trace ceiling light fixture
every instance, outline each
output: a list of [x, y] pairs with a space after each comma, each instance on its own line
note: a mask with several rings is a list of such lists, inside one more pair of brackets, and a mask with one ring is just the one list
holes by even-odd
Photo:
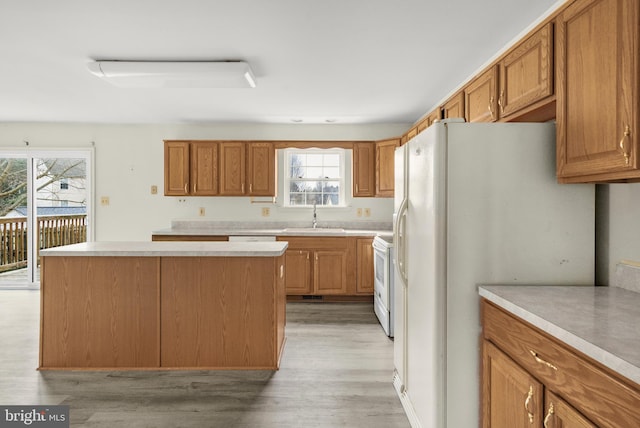
[[256, 88], [255, 78], [248, 63], [241, 61], [196, 61], [192, 62], [146, 61], [97, 61], [87, 64], [90, 72], [116, 86], [131, 88]]

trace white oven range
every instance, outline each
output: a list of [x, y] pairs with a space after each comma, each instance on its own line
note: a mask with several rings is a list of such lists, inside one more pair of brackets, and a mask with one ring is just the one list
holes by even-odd
[[393, 318], [394, 297], [393, 282], [394, 278], [393, 261], [394, 260], [393, 253], [394, 248], [392, 235], [378, 235], [373, 239], [374, 259], [374, 311], [388, 337], [394, 337], [394, 323]]

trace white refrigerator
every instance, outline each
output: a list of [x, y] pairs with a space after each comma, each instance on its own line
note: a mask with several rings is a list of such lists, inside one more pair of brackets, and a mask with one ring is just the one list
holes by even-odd
[[394, 220], [395, 266], [395, 297], [394, 384], [413, 428], [435, 428], [479, 427], [480, 414], [480, 330], [478, 284], [490, 283], [569, 285], [593, 285], [595, 264], [594, 255], [595, 187], [587, 184], [559, 185], [555, 177], [555, 125], [551, 123], [475, 124], [453, 121], [444, 121], [433, 125], [396, 150], [396, 194]]

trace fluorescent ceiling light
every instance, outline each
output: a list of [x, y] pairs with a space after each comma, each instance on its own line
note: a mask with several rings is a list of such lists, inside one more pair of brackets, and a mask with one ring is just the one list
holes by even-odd
[[95, 75], [118, 87], [153, 88], [163, 87], [170, 88], [252, 88], [256, 86], [254, 77], [248, 63], [241, 61], [189, 62], [119, 61], [96, 61], [88, 65], [89, 70]]

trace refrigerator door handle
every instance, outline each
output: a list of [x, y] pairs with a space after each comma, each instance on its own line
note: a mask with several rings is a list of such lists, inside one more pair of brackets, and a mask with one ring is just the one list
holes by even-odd
[[408, 204], [408, 200], [405, 198], [401, 203], [396, 218], [396, 224], [394, 225], [395, 233], [394, 241], [396, 242], [395, 261], [403, 283], [403, 286], [406, 288], [408, 284], [406, 268], [406, 241], [405, 237], [406, 229], [406, 215]]

